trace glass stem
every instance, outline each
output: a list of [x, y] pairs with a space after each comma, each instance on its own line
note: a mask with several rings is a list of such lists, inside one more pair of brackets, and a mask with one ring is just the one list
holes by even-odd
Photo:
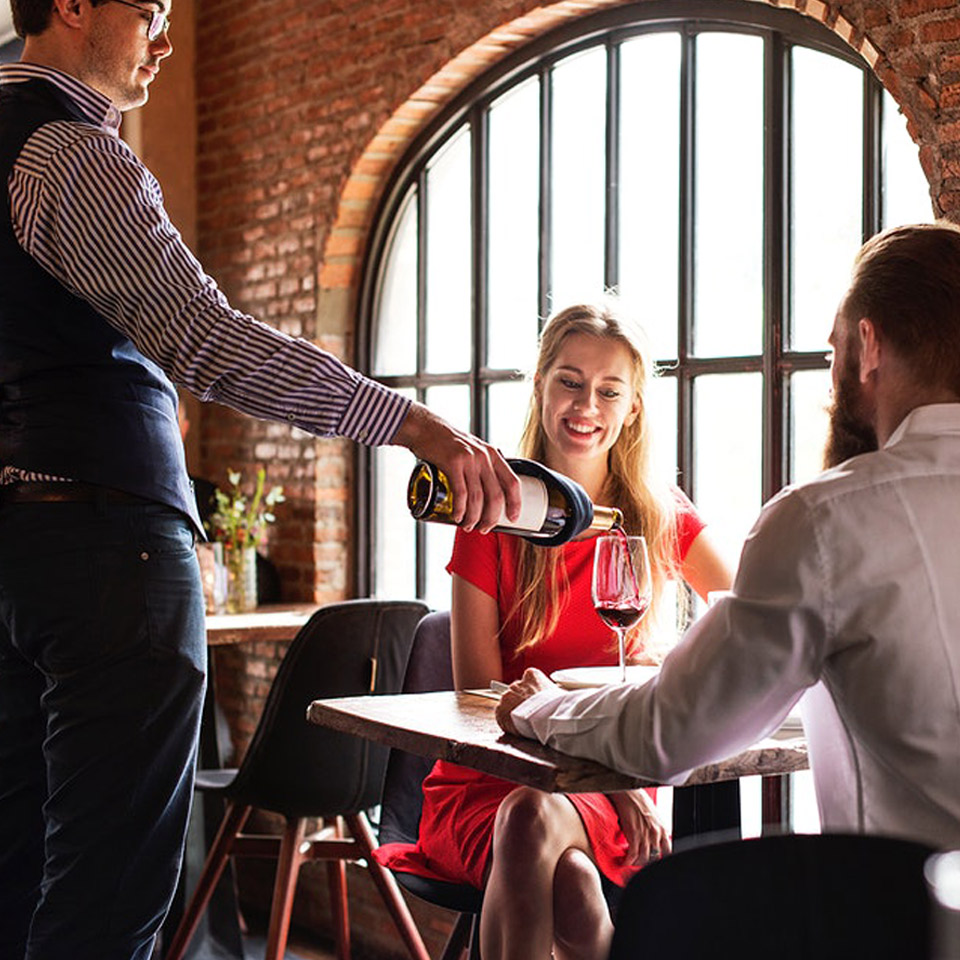
[[620, 672], [620, 679], [622, 683], [626, 683], [626, 669], [625, 646], [626, 630], [622, 629], [617, 629], [618, 645], [618, 653]]

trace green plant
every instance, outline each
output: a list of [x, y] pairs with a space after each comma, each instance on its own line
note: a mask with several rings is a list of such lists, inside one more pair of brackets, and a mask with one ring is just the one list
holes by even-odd
[[265, 478], [265, 469], [261, 466], [257, 472], [254, 492], [250, 501], [241, 489], [241, 473], [228, 469], [227, 474], [231, 488], [227, 493], [218, 488], [215, 492], [216, 509], [207, 524], [208, 531], [213, 539], [223, 543], [226, 548], [258, 545], [263, 538], [267, 525], [275, 520], [273, 506], [284, 501], [282, 486], [273, 486], [264, 494]]

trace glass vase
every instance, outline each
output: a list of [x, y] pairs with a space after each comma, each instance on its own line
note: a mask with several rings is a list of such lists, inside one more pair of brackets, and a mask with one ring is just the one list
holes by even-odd
[[254, 611], [257, 605], [256, 549], [252, 546], [224, 546], [223, 555], [227, 575], [226, 596], [226, 613], [240, 613]]
[[206, 614], [222, 614], [226, 612], [225, 606], [226, 600], [226, 572], [223, 553], [223, 544], [215, 541], [209, 541], [196, 544], [196, 550], [199, 563], [205, 603]]

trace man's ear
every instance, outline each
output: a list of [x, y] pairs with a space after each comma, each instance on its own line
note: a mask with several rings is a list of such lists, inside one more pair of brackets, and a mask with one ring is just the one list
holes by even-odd
[[864, 383], [869, 379], [871, 374], [879, 369], [881, 356], [881, 346], [876, 328], [873, 322], [867, 318], [861, 318], [858, 322], [857, 329], [858, 333], [860, 366], [859, 375], [860, 382]]
[[84, 12], [83, 6], [89, 0], [53, 0], [52, 14], [59, 17], [66, 25], [73, 27], [79, 26]]

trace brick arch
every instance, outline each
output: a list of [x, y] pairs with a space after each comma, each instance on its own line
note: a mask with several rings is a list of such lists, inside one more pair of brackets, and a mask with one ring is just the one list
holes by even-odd
[[[557, 3], [536, 9], [498, 27], [457, 55], [431, 77], [401, 105], [376, 133], [352, 169], [340, 194], [337, 217], [327, 236], [321, 262], [319, 285], [322, 291], [357, 291], [368, 236], [382, 190], [394, 167], [413, 140], [442, 108], [470, 83], [514, 50], [538, 36], [577, 17], [604, 9], [622, 5], [630, 0], [562, 0]], [[842, 15], [820, 0], [761, 0], [772, 6], [793, 9], [826, 25], [864, 58], [889, 88], [885, 73], [889, 75], [889, 68], [870, 39]]]

